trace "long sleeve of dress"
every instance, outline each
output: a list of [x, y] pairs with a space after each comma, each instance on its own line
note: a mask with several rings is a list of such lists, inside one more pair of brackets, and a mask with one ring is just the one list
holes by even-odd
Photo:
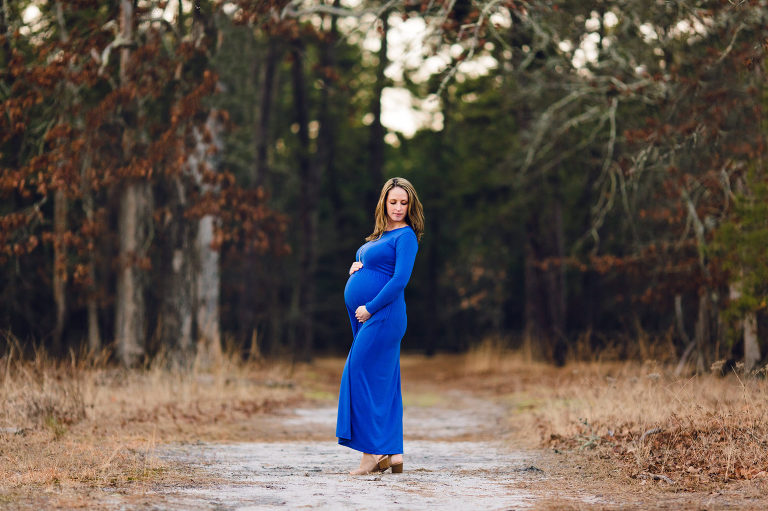
[[409, 232], [399, 236], [395, 243], [395, 267], [394, 272], [391, 278], [374, 298], [364, 305], [369, 313], [373, 314], [385, 306], [394, 301], [397, 296], [402, 293], [409, 280], [418, 249], [418, 242], [414, 232], [409, 229]]

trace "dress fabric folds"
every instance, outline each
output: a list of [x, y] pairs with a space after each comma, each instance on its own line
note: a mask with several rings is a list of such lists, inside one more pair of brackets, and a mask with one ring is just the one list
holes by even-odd
[[[342, 375], [339, 397], [336, 434], [339, 444], [370, 454], [394, 454], [403, 452], [403, 412], [400, 375], [400, 344], [407, 325], [404, 289], [410, 277], [418, 247], [417, 237], [410, 226], [384, 232], [379, 239], [368, 242], [357, 250], [356, 260], [363, 262], [363, 267], [351, 275], [346, 285], [344, 297], [352, 328], [353, 341]], [[373, 315], [364, 323], [359, 323], [355, 316], [355, 310], [362, 304]]]

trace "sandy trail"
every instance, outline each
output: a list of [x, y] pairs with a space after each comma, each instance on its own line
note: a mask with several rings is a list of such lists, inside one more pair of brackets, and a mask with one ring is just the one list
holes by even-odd
[[[463, 508], [501, 509], [530, 508], [534, 500], [531, 494], [515, 487], [515, 482], [530, 476], [530, 470], [537, 476], [538, 470], [527, 465], [525, 457], [512, 458], [509, 453], [502, 454], [481, 442], [440, 442], [414, 441], [409, 444], [408, 468], [404, 475], [386, 474], [352, 477], [342, 470], [356, 465], [357, 454], [344, 451], [330, 443], [302, 442], [258, 443], [217, 446], [204, 446], [173, 452], [177, 459], [187, 457], [189, 463], [202, 463], [219, 475], [230, 479], [231, 483], [210, 488], [193, 488], [177, 491], [169, 503], [181, 509], [216, 509], [325, 508], [367, 510], [380, 509], [385, 502], [388, 509], [414, 509]], [[480, 448], [486, 451], [477, 455]]]
[[[548, 477], [537, 465], [540, 453], [533, 451], [512, 451], [493, 437], [505, 411], [491, 402], [451, 390], [447, 396], [450, 406], [405, 406], [405, 473], [351, 477], [346, 473], [360, 461], [357, 452], [336, 444], [334, 436], [336, 409], [329, 406], [297, 409], [282, 417], [267, 419], [276, 422], [262, 425], [266, 428], [282, 428], [281, 436], [293, 440], [222, 445], [207, 444], [167, 447], [159, 454], [162, 458], [207, 470], [225, 482], [214, 486], [178, 488], [161, 492], [166, 509], [226, 510], [322, 508], [366, 510], [391, 509], [527, 509], [536, 507], [537, 500], [548, 496], [539, 492], [533, 493], [524, 487]], [[572, 499], [584, 503], [597, 501], [593, 496], [573, 495]]]

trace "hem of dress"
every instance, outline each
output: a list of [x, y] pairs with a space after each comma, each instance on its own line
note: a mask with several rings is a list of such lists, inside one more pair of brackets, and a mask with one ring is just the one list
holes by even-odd
[[372, 454], [379, 455], [385, 454], [389, 455], [396, 454], [404, 454], [402, 447], [398, 450], [385, 450], [381, 452], [375, 452], [380, 449], [370, 449], [366, 447], [363, 447], [349, 439], [337, 437], [340, 445], [356, 450], [362, 453]]

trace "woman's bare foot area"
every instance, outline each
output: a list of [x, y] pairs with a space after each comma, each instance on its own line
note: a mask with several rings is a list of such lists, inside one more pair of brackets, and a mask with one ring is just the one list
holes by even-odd
[[380, 461], [388, 456], [384, 455], [377, 455], [364, 453], [361, 460], [360, 465], [358, 468], [349, 472], [350, 475], [363, 475], [375, 472], [380, 472], [381, 470], [379, 466]]

